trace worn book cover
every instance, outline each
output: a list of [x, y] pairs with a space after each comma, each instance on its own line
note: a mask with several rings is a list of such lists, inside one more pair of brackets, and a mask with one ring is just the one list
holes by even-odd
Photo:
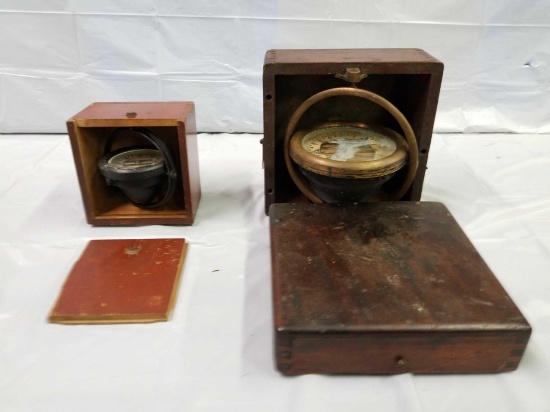
[[53, 323], [84, 324], [107, 323], [133, 323], [167, 321], [176, 299], [179, 281], [185, 257], [187, 246], [185, 239], [137, 239], [91, 240], [69, 274], [49, 318]]

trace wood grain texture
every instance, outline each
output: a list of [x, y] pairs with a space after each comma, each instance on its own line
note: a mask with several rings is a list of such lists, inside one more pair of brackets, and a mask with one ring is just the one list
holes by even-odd
[[387, 72], [403, 73], [408, 71], [417, 73], [423, 71], [427, 73], [432, 72], [428, 65], [440, 66], [441, 62], [421, 49], [403, 48], [374, 48], [370, 49], [273, 49], [266, 52], [264, 63], [266, 68], [281, 65], [289, 72], [303, 69], [296, 66], [297, 64], [318, 67], [321, 71], [328, 64], [340, 65], [344, 64], [375, 65], [380, 72]]
[[98, 323], [128, 323], [166, 321], [169, 317], [177, 295], [179, 281], [185, 259], [187, 244], [184, 239], [122, 239], [118, 240], [91, 240], [70, 272], [49, 318], [50, 322], [59, 323], [87, 324]]
[[531, 327], [445, 207], [439, 203], [425, 202], [382, 202], [356, 205], [273, 204], [270, 210], [274, 312], [277, 363], [282, 371], [289, 374], [312, 373], [397, 373], [402, 372], [433, 373], [498, 372], [516, 369], [530, 334]]
[[[110, 102], [106, 103], [100, 102], [92, 104], [72, 117], [76, 124], [80, 127], [143, 127], [148, 125], [163, 126], [176, 126], [178, 121], [185, 121], [194, 109], [193, 103], [189, 102]], [[127, 115], [129, 113], [136, 114], [131, 117]]]
[[[369, 76], [356, 85], [361, 89], [369, 90], [387, 99], [401, 111], [410, 124], [416, 136], [419, 152], [419, 167], [411, 188], [402, 200], [420, 200], [443, 73], [443, 64], [422, 50], [416, 49], [342, 49], [336, 50], [271, 50], [266, 53], [263, 72], [264, 110], [264, 130], [263, 149], [266, 215], [272, 203], [305, 202], [305, 198], [296, 188], [286, 169], [283, 154], [284, 133], [290, 117], [303, 101], [321, 91], [350, 85], [334, 75], [344, 73], [348, 67], [358, 68]], [[307, 129], [313, 125], [329, 121], [364, 122], [373, 125], [381, 125], [402, 133], [401, 128], [385, 110], [372, 103], [348, 97], [334, 97], [316, 105], [304, 115], [297, 128], [299, 130]], [[398, 183], [389, 181], [386, 192], [391, 193]], [[403, 179], [404, 172], [396, 175], [395, 180]]]

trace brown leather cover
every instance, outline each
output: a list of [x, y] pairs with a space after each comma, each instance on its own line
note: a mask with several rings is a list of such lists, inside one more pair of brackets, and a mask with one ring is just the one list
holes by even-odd
[[53, 323], [91, 324], [96, 323], [132, 323], [166, 321], [174, 304], [187, 247], [185, 239], [119, 239], [115, 240], [91, 240], [70, 272], [49, 318]]

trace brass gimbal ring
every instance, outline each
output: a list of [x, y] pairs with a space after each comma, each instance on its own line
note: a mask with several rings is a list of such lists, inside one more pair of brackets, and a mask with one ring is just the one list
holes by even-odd
[[398, 200], [402, 198], [409, 189], [415, 177], [419, 162], [417, 142], [411, 126], [403, 114], [390, 102], [381, 96], [369, 91], [361, 89], [349, 87], [342, 87], [340, 88], [334, 88], [322, 91], [312, 96], [306, 100], [295, 110], [290, 119], [286, 130], [284, 142], [284, 153], [285, 161], [290, 177], [298, 188], [308, 199], [314, 203], [323, 203], [323, 200], [318, 197], [311, 189], [305, 178], [301, 173], [297, 172], [290, 155], [290, 141], [301, 118], [308, 109], [315, 104], [327, 98], [337, 96], [350, 96], [365, 99], [377, 104], [389, 112], [399, 124], [403, 131], [408, 144], [409, 158], [407, 166], [407, 174], [398, 190], [391, 196], [391, 200]]

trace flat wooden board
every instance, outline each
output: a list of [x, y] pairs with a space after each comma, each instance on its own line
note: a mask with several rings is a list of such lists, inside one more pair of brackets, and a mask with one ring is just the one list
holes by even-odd
[[277, 327], [287, 329], [330, 331], [386, 329], [422, 330], [447, 329], [455, 330], [515, 328], [525, 325], [525, 320], [506, 292], [443, 204], [428, 202], [384, 202], [356, 205], [274, 204], [270, 210], [273, 257], [274, 291], [281, 298], [275, 312]]
[[76, 324], [117, 323], [134, 323], [167, 321], [176, 299], [179, 281], [187, 249], [187, 244], [184, 239], [119, 239], [115, 240], [91, 240], [70, 272], [49, 318], [50, 322]]

